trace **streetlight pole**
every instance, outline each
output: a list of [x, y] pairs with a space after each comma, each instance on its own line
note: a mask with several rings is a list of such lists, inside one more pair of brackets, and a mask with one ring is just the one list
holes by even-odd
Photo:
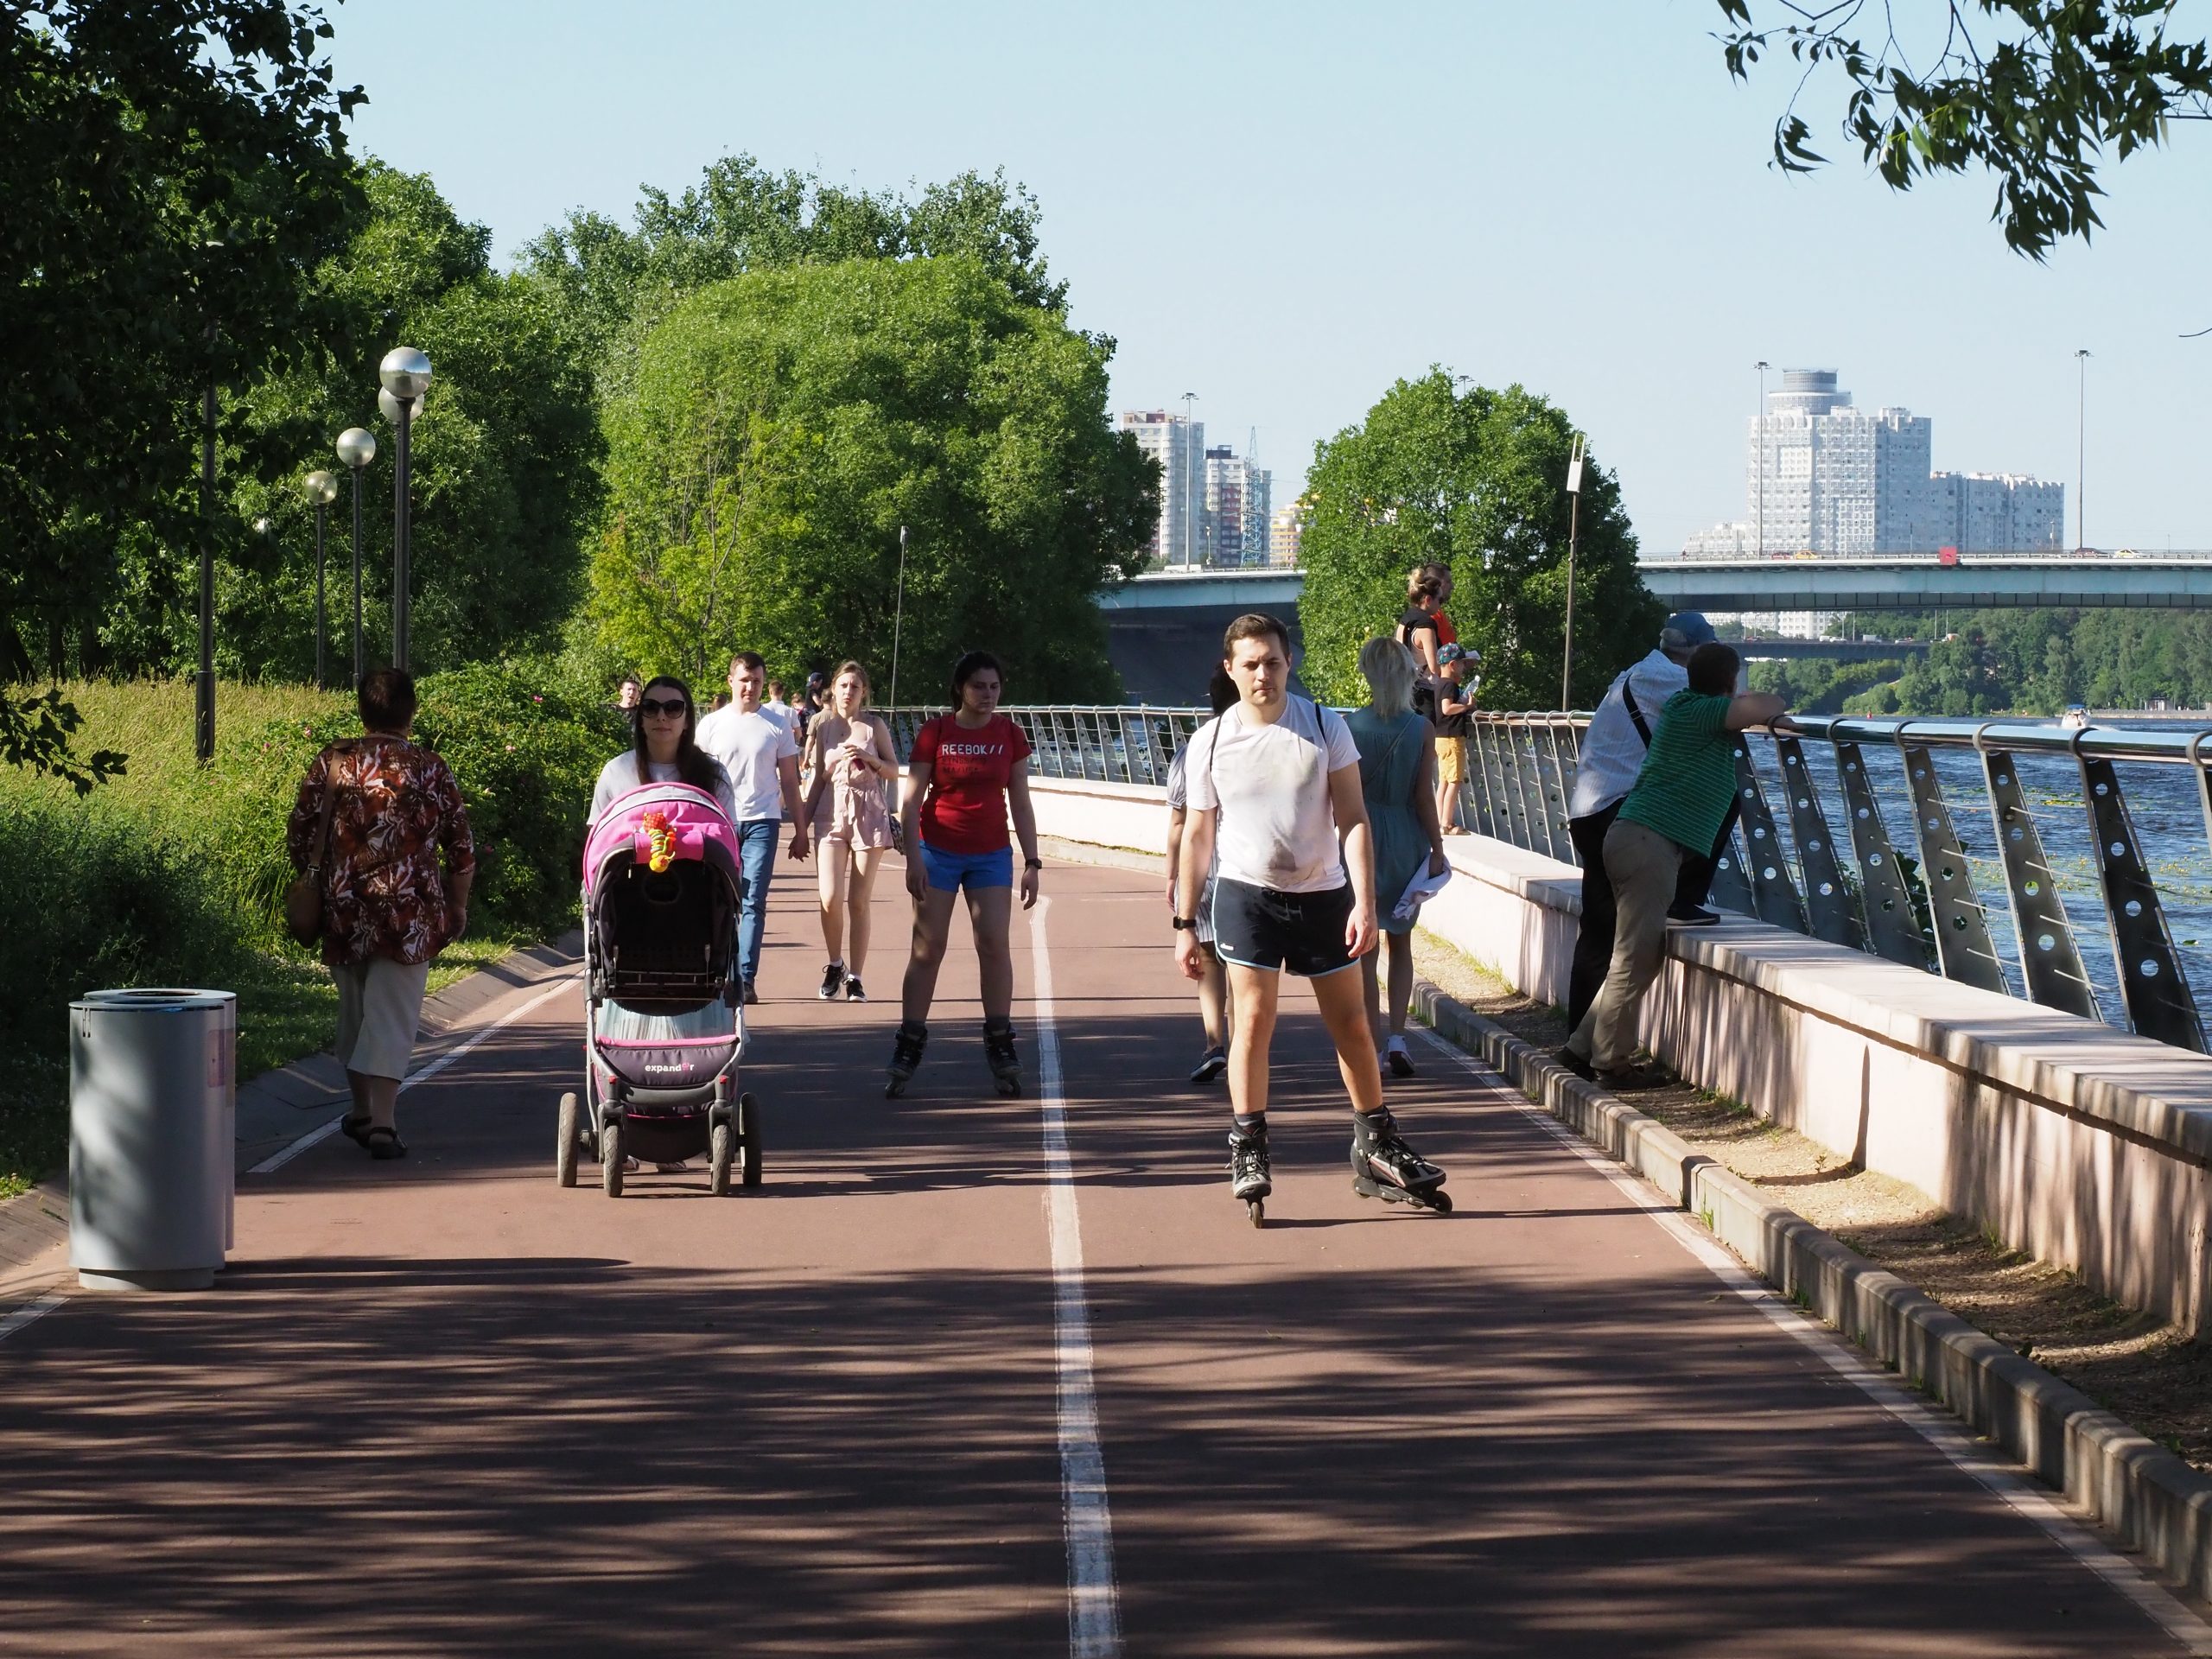
[[212, 374], [204, 393], [199, 595], [199, 647], [195, 695], [195, 756], [199, 765], [211, 764], [214, 752], [215, 702], [213, 652], [213, 512], [217, 408], [217, 391]]
[[1198, 395], [1188, 391], [1181, 397], [1185, 404], [1185, 422], [1182, 435], [1185, 477], [1183, 514], [1185, 521], [1185, 568], [1189, 569], [1195, 565], [1194, 543], [1196, 514], [1192, 511], [1194, 498], [1202, 504], [1204, 489], [1203, 459], [1196, 455], [1192, 409]]
[[401, 346], [387, 353], [378, 369], [383, 388], [378, 403], [396, 428], [393, 626], [393, 665], [405, 671], [409, 667], [410, 560], [411, 528], [409, 496], [411, 426], [432, 375], [430, 359], [417, 348]]
[[1576, 435], [1567, 470], [1566, 487], [1570, 498], [1570, 536], [1568, 553], [1560, 711], [1565, 712], [1573, 709], [1571, 692], [1573, 663], [1577, 540], [1579, 532], [1579, 505], [1582, 485], [1586, 448], [1583, 437]]
[[1755, 454], [1755, 480], [1756, 518], [1755, 543], [1758, 556], [1764, 558], [1764, 493], [1766, 454], [1764, 379], [1770, 365], [1764, 359], [1754, 364], [1758, 378], [1758, 394], [1755, 411], [1756, 447]]
[[2085, 401], [2086, 394], [2086, 362], [2092, 353], [2085, 348], [2075, 352], [2077, 369], [2077, 553], [2086, 551]]
[[315, 510], [315, 683], [318, 690], [327, 690], [327, 645], [326, 528], [327, 506], [337, 494], [336, 479], [326, 471], [317, 470], [308, 474], [303, 486]]
[[372, 435], [362, 428], [349, 428], [340, 435], [335, 445], [337, 455], [353, 474], [352, 623], [353, 664], [352, 685], [357, 691], [365, 675], [362, 589], [363, 504], [361, 490], [363, 472], [375, 456], [377, 446]]

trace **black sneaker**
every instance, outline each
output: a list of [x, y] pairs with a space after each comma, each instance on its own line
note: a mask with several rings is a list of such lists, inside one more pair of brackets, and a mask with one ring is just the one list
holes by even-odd
[[844, 982], [844, 996], [849, 1002], [860, 1002], [868, 1000], [861, 982], [856, 976], [847, 975]]
[[1669, 908], [1666, 924], [1670, 927], [1699, 927], [1717, 925], [1720, 918], [1717, 912], [1708, 908], [1696, 906], [1678, 906]]
[[1557, 1063], [1584, 1081], [1595, 1081], [1596, 1073], [1591, 1062], [1567, 1047], [1563, 1047], [1554, 1052], [1553, 1058]]
[[846, 985], [849, 977], [842, 963], [833, 963], [826, 965], [817, 995], [821, 1001], [833, 1000]]
[[743, 1002], [747, 1005], [756, 1005], [761, 1001], [754, 982], [749, 979], [744, 982], [743, 989]]
[[1671, 1087], [1676, 1080], [1664, 1068], [1651, 1065], [1633, 1065], [1597, 1073], [1594, 1080], [1602, 1086], [1615, 1092], [1647, 1090]]
[[1225, 1049], [1218, 1045], [1207, 1049], [1190, 1074], [1190, 1080], [1194, 1083], [1205, 1083], [1213, 1081], [1224, 1072], [1227, 1062]]

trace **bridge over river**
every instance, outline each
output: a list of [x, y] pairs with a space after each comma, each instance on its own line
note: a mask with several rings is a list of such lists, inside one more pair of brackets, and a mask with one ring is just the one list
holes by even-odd
[[[635, 1177], [622, 1200], [553, 1183], [554, 1101], [576, 1068], [582, 995], [565, 959], [512, 966], [433, 1047], [400, 1107], [413, 1156], [376, 1165], [327, 1128], [342, 1102], [312, 1064], [243, 1092], [237, 1249], [216, 1292], [116, 1300], [70, 1292], [51, 1253], [9, 1280], [19, 1311], [0, 1319], [1, 1650], [50, 1655], [539, 1654], [1674, 1656], [2133, 1655], [2212, 1651], [2212, 1630], [2106, 1541], [1745, 1272], [1649, 1187], [1580, 1145], [1481, 1063], [1428, 1039], [1391, 1101], [1459, 1198], [1449, 1217], [1364, 1204], [1350, 1189], [1339, 1084], [1308, 1000], [1290, 995], [1278, 1039], [1276, 1194], [1262, 1231], [1225, 1192], [1223, 1095], [1185, 1080], [1198, 1037], [1186, 988], [1172, 975], [1158, 869], [1107, 849], [1055, 846], [1039, 908], [1014, 924], [1027, 1098], [1000, 1100], [985, 1087], [973, 957], [957, 928], [925, 1069], [902, 1101], [880, 1095], [906, 906], [895, 860], [875, 887], [874, 1002], [822, 1004], [810, 875], [783, 865], [745, 1066], [765, 1109], [766, 1183], [752, 1196], [710, 1198], [704, 1171]], [[1065, 786], [1047, 804], [1065, 833], [1150, 800]]]

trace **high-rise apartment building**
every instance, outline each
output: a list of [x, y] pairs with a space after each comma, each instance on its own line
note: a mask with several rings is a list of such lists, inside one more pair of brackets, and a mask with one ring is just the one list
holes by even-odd
[[1839, 556], [1958, 549], [1993, 552], [2056, 549], [2063, 545], [2063, 486], [2016, 474], [1935, 473], [1932, 467], [1932, 422], [1898, 407], [1867, 411], [1855, 408], [1832, 370], [1790, 370], [1749, 427], [1746, 521], [1717, 527], [1692, 537], [1686, 551], [1722, 557], [1808, 552]]
[[1205, 533], [1205, 470], [1204, 423], [1166, 410], [1123, 410], [1118, 419], [1119, 429], [1134, 434], [1141, 449], [1159, 462], [1161, 469], [1160, 512], [1148, 550], [1151, 569], [1162, 569], [1195, 567], [1210, 562]]
[[1270, 517], [1268, 545], [1268, 563], [1274, 568], [1296, 568], [1300, 563], [1300, 546], [1305, 522], [1305, 504], [1303, 499], [1274, 511]]
[[1249, 457], [1239, 457], [1226, 445], [1205, 449], [1205, 528], [1210, 551], [1207, 562], [1223, 567], [1266, 564], [1272, 474], [1255, 466]]

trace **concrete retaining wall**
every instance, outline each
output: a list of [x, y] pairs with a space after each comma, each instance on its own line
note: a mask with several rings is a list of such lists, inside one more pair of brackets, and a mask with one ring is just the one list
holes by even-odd
[[[1753, 922], [1732, 918], [1713, 928], [1672, 933], [1663, 975], [1646, 1002], [1643, 1037], [1652, 1052], [1692, 1083], [1732, 1096], [1858, 1164], [1906, 1182], [2015, 1247], [2074, 1270], [2099, 1291], [2205, 1333], [2212, 1314], [2212, 1059]], [[1527, 993], [1560, 1004], [1579, 914], [1580, 874], [1573, 867], [1487, 838], [1467, 836], [1448, 843], [1457, 877], [1424, 912], [1423, 924]], [[1058, 782], [1033, 785], [1041, 832], [1066, 839], [1162, 853], [1166, 815], [1158, 790]]]

